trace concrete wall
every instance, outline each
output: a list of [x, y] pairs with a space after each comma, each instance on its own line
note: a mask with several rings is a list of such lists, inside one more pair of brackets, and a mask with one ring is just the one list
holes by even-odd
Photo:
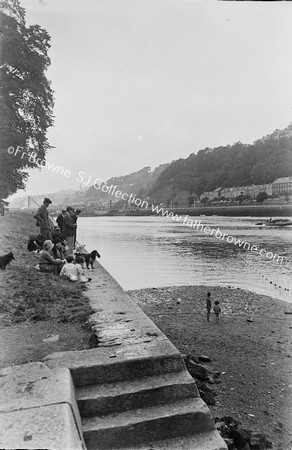
[[80, 418], [75, 396], [75, 391], [69, 369], [65, 368], [49, 369], [45, 363], [38, 362], [5, 368], [0, 371], [0, 448], [37, 449], [37, 448], [79, 450], [85, 449]]

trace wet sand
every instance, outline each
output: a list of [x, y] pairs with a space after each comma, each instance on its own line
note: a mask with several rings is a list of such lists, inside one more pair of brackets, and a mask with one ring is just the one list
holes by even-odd
[[[217, 391], [216, 406], [210, 406], [214, 417], [222, 417], [227, 414], [240, 421], [244, 427], [263, 433], [270, 438], [276, 449], [291, 449], [292, 443], [292, 314], [284, 314], [292, 311], [292, 304], [243, 290], [203, 286], [183, 286], [176, 287], [145, 289], [128, 292], [144, 311], [167, 336], [182, 353], [197, 356], [204, 354], [212, 358], [209, 367], [221, 372], [221, 384], [211, 386]], [[206, 321], [206, 294], [209, 290], [212, 295], [212, 306], [215, 300], [219, 300], [222, 311], [220, 323], [215, 323], [215, 315], [211, 314], [211, 322]]]

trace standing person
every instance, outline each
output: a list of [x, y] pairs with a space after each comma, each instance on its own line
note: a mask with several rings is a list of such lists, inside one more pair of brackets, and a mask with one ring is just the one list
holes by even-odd
[[77, 220], [79, 215], [82, 211], [79, 209], [74, 210], [73, 208], [72, 214], [72, 218], [75, 224], [76, 224], [74, 240], [74, 245], [75, 247], [77, 232]]
[[211, 300], [211, 294], [209, 291], [207, 294], [206, 304], [207, 314], [207, 320], [209, 323], [210, 319], [211, 309], [212, 305]]
[[67, 241], [68, 249], [66, 253], [67, 256], [73, 256], [74, 240], [75, 235], [75, 231], [77, 226], [73, 219], [72, 214], [73, 208], [69, 206], [66, 209], [66, 213], [64, 217], [63, 228], [63, 232], [62, 234], [65, 240]]
[[57, 215], [56, 221], [62, 233], [63, 230], [63, 227], [64, 217], [66, 213], [66, 210], [62, 210], [60, 215], [59, 213], [58, 217]]
[[216, 318], [216, 322], [219, 322], [220, 321], [220, 317], [221, 309], [219, 305], [219, 301], [217, 300], [216, 299], [213, 310], [215, 314]]
[[37, 221], [36, 225], [40, 227], [40, 233], [46, 241], [47, 240], [51, 240], [51, 235], [49, 219], [49, 214], [47, 209], [48, 207], [52, 202], [49, 198], [44, 198], [43, 203], [39, 208], [34, 216], [34, 217]]

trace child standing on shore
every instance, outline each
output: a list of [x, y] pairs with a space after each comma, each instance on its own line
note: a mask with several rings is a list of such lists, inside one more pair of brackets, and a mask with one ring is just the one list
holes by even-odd
[[220, 321], [220, 317], [221, 309], [219, 305], [219, 301], [217, 300], [216, 299], [213, 310], [215, 314], [216, 318], [216, 322], [219, 322]]
[[207, 314], [207, 320], [209, 323], [210, 319], [211, 309], [212, 305], [211, 300], [211, 294], [209, 291], [207, 294], [206, 304]]

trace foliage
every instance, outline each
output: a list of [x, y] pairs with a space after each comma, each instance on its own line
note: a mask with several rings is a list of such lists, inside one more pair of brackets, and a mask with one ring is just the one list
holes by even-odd
[[261, 203], [268, 198], [268, 194], [265, 192], [259, 192], [257, 196], [256, 197], [256, 202]]
[[201, 199], [201, 203], [206, 206], [208, 203], [209, 205], [209, 198], [207, 197], [205, 197]]
[[169, 192], [174, 189], [178, 191], [185, 191], [197, 197], [206, 191], [212, 191], [217, 188], [267, 183], [271, 183], [278, 177], [292, 176], [292, 123], [284, 131], [277, 130], [272, 134], [249, 145], [238, 142], [232, 145], [223, 146], [212, 149], [208, 148], [199, 151], [196, 155], [192, 153], [187, 159], [180, 159], [171, 163], [160, 175], [150, 190], [148, 194], [158, 197], [165, 192]]
[[[38, 167], [33, 159], [29, 159], [28, 152], [33, 151], [43, 160], [49, 147], [46, 135], [47, 130], [53, 123], [52, 109], [53, 105], [53, 93], [49, 82], [45, 76], [45, 72], [50, 64], [48, 53], [50, 46], [50, 37], [47, 32], [38, 25], [26, 26], [25, 21], [25, 10], [21, 8], [18, 0], [0, 0], [1, 40], [0, 67], [0, 77], [1, 81], [0, 94], [0, 197], [5, 198], [20, 188], [24, 188], [29, 174], [24, 169]], [[19, 148], [18, 154], [8, 154], [8, 147]]]

